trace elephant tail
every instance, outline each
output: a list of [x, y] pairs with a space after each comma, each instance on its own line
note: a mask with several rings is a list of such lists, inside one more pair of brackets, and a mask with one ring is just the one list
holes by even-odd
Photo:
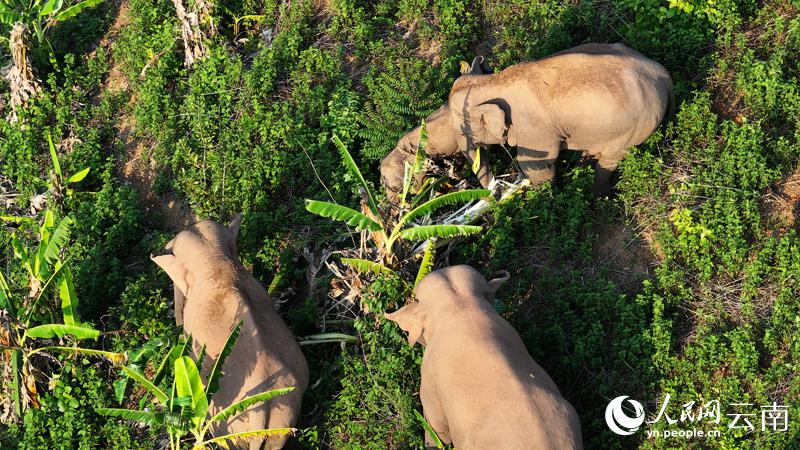
[[670, 88], [669, 96], [668, 100], [667, 113], [666, 112], [667, 117], [670, 117], [676, 113], [676, 103], [674, 91]]
[[674, 87], [671, 78], [667, 77], [666, 81], [668, 94], [668, 103], [666, 112], [665, 117], [666, 118], [673, 116], [676, 112], [676, 101], [674, 91]]

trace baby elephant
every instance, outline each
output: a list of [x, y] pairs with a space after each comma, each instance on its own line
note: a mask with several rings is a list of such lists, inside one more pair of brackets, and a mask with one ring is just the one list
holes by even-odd
[[[478, 271], [469, 266], [461, 265], [434, 271], [423, 279], [417, 288], [417, 301], [385, 316], [407, 331], [409, 344], [421, 343], [425, 347], [421, 370], [421, 384], [420, 395], [425, 417], [442, 441], [453, 444], [458, 450], [513, 449], [581, 449], [582, 445], [579, 419], [572, 405], [562, 397], [557, 387], [547, 374], [529, 355], [517, 331], [493, 309], [494, 292], [509, 278], [508, 273], [487, 282]], [[430, 436], [426, 436], [427, 445], [433, 444]]]
[[[585, 44], [539, 60], [511, 66], [498, 73], [491, 73], [476, 59], [469, 71], [454, 82], [446, 104], [426, 118], [428, 138], [426, 153], [430, 158], [447, 158], [462, 152], [471, 163], [475, 160], [478, 146], [505, 144], [517, 147], [517, 162], [534, 186], [553, 178], [556, 159], [562, 148], [582, 151], [596, 159], [595, 191], [601, 192], [609, 189], [611, 175], [630, 147], [642, 143], [659, 125], [672, 103], [672, 81], [664, 67], [622, 44]], [[401, 138], [394, 149], [381, 162], [381, 180], [392, 200], [403, 188], [404, 162], [413, 163], [419, 142], [420, 128], [416, 127]], [[486, 156], [482, 154], [477, 175], [482, 185], [488, 187], [493, 178]]]
[[[236, 240], [242, 216], [237, 216], [227, 228], [211, 220], [202, 221], [181, 232], [167, 244], [164, 253], [150, 258], [166, 271], [174, 283], [176, 321], [193, 340], [195, 354], [205, 345], [207, 354], [201, 372], [207, 377], [229, 334], [239, 321], [243, 321], [238, 339], [224, 365], [219, 391], [214, 395], [210, 409], [212, 415], [242, 398], [277, 388], [295, 387], [294, 391], [264, 403], [260, 403], [233, 417], [213, 430], [215, 436], [258, 429], [292, 427], [298, 419], [303, 393], [308, 383], [308, 365], [293, 335], [274, 309], [270, 298], [264, 288], [241, 264], [236, 253]], [[269, 437], [265, 444], [267, 449], [280, 449], [288, 437]], [[258, 438], [249, 440], [249, 448], [242, 441], [239, 448], [260, 449], [263, 441]]]

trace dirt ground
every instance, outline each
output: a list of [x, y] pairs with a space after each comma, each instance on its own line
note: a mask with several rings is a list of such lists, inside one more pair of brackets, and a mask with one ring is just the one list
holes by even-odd
[[593, 250], [593, 254], [599, 270], [607, 270], [608, 276], [623, 292], [631, 294], [640, 292], [642, 281], [650, 277], [653, 269], [659, 260], [650, 248], [644, 232], [638, 232], [625, 223], [602, 224], [597, 228], [598, 238]]
[[762, 199], [762, 209], [768, 219], [776, 223], [781, 231], [785, 231], [795, 226], [800, 218], [800, 167], [792, 173], [774, 185]]
[[[173, 231], [177, 231], [196, 221], [189, 207], [171, 193], [160, 196], [155, 193], [154, 186], [159, 169], [155, 161], [149, 154], [153, 143], [136, 136], [136, 120], [126, 106], [118, 118], [117, 137], [124, 150], [124, 156], [119, 163], [118, 174], [121, 181], [132, 186], [137, 192], [147, 220], [151, 225]], [[130, 93], [130, 85], [127, 77], [123, 74], [121, 65], [113, 59], [112, 49], [123, 28], [129, 24], [128, 3], [123, 1], [116, 9], [114, 21], [108, 33], [98, 44], [107, 50], [112, 59], [109, 73], [100, 92], [100, 96], [114, 95], [123, 91], [128, 97], [127, 107], [135, 100]]]

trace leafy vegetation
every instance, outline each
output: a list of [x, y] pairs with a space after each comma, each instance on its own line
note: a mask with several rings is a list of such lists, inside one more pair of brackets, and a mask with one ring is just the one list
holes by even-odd
[[[13, 98], [14, 80], [0, 83], [4, 115], [16, 108], [17, 122], [0, 121], [0, 215], [7, 217], [0, 229], [1, 358], [31, 363], [0, 368], [0, 448], [153, 448], [167, 441], [167, 415], [200, 412], [182, 401], [166, 405], [140, 384], [143, 379], [167, 393], [178, 359], [189, 374], [193, 360], [170, 352], [176, 337], [168, 278], [150, 263], [147, 255], [163, 246], [190, 216], [223, 220], [240, 211], [246, 214], [238, 246], [241, 260], [270, 290], [296, 336], [352, 334], [358, 338], [303, 346], [312, 374], [293, 448], [421, 448], [424, 424], [418, 420], [420, 347], [409, 347], [399, 329], [381, 317], [412, 298], [416, 275], [444, 264], [468, 263], [487, 273], [506, 268], [512, 275], [494, 306], [516, 326], [531, 353], [578, 411], [588, 448], [791, 448], [798, 440], [799, 395], [800, 238], [797, 233], [800, 9], [787, 0], [591, 0], [587, 1], [333, 0], [329, 2], [256, 0], [208, 2], [201, 41], [206, 52], [188, 68], [176, 4], [162, 0], [129, 0], [90, 7], [66, 21], [54, 18], [88, 2], [1, 3], [0, 35], [12, 36], [11, 7], [35, 11], [25, 17], [45, 25], [22, 52], [0, 54], [5, 64], [25, 64], [37, 86]], [[433, 211], [427, 226], [437, 226], [435, 212], [486, 195], [482, 190], [453, 192], [447, 181], [418, 187], [401, 211], [386, 211], [376, 165], [401, 136], [444, 102], [461, 63], [481, 53], [495, 70], [589, 42], [623, 42], [664, 65], [675, 80], [678, 110], [622, 163], [614, 195], [599, 198], [589, 192], [593, 173], [565, 151], [556, 183], [518, 194], [492, 208], [479, 232], [417, 259], [406, 242], [442, 234], [411, 226]], [[724, 410], [719, 423], [703, 422], [703, 430], [720, 430], [719, 437], [686, 439], [615, 435], [603, 421], [608, 400], [623, 394], [639, 400], [653, 416], [667, 393], [672, 397], [667, 414], [677, 418], [688, 402], [750, 403], [753, 415], [772, 403], [789, 406], [790, 428], [782, 432], [730, 429], [732, 410]], [[306, 212], [306, 198], [315, 212], [327, 211], [382, 236], [361, 248], [352, 230]], [[149, 428], [98, 413], [120, 409], [164, 415]], [[34, 380], [37, 401], [23, 412], [12, 392], [21, 375]], [[499, 174], [514, 166], [501, 148], [481, 149]], [[107, 359], [76, 350], [129, 355], [123, 378]], [[660, 421], [649, 429], [692, 429], [697, 423]], [[465, 163], [443, 168], [477, 185]]]
[[[167, 351], [161, 363], [157, 365], [152, 381], [140, 369], [123, 366], [122, 370], [126, 376], [133, 379], [151, 395], [156, 399], [161, 411], [154, 412], [147, 408], [141, 410], [117, 408], [99, 408], [97, 412], [106, 416], [112, 416], [136, 421], [148, 426], [165, 428], [169, 436], [170, 449], [180, 449], [184, 435], [191, 434], [196, 440], [192, 448], [197, 449], [207, 448], [211, 444], [225, 445], [238, 439], [245, 440], [251, 438], [274, 436], [290, 433], [295, 429], [257, 429], [217, 436], [210, 436], [211, 427], [216, 422], [223, 422], [256, 404], [264, 402], [293, 390], [293, 388], [276, 389], [248, 396], [222, 409], [209, 417], [211, 401], [214, 394], [219, 390], [223, 364], [229, 355], [238, 337], [241, 326], [241, 322], [232, 330], [213, 365], [207, 379], [209, 383], [204, 384], [197, 366], [202, 364], [205, 355], [203, 347], [196, 363], [191, 357], [185, 355], [191, 339], [180, 342]], [[167, 388], [158, 387], [162, 384]], [[168, 372], [171, 364], [172, 371]]]
[[[342, 157], [344, 164], [360, 184], [364, 194], [365, 213], [334, 203], [306, 199], [306, 209], [310, 212], [339, 221], [345, 222], [359, 230], [365, 230], [370, 232], [382, 258], [390, 261], [394, 260], [394, 243], [401, 239], [411, 241], [429, 241], [435, 239], [445, 239], [460, 236], [467, 236], [481, 231], [481, 226], [454, 224], [419, 224], [411, 226], [414, 219], [428, 217], [441, 207], [478, 200], [490, 196], [491, 192], [487, 190], [477, 189], [448, 193], [425, 201], [425, 196], [433, 194], [430, 189], [422, 189], [410, 203], [405, 202], [409, 184], [420, 169], [417, 163], [410, 171], [407, 167], [401, 206], [406, 206], [408, 210], [402, 211], [388, 234], [389, 219], [382, 217], [382, 212], [379, 208], [374, 195], [351, 156], [338, 137], [334, 135], [333, 139]], [[368, 261], [349, 259], [350, 262], [379, 272], [384, 270], [380, 267], [376, 267]]]
[[[51, 354], [55, 352], [99, 356], [105, 357], [116, 363], [122, 362], [126, 358], [123, 354], [63, 344], [51, 340], [69, 337], [76, 341], [99, 338], [100, 332], [88, 324], [81, 323], [76, 312], [78, 303], [71, 270], [63, 257], [74, 221], [71, 217], [58, 220], [52, 208], [45, 211], [40, 226], [36, 220], [22, 216], [4, 216], [0, 218], [19, 225], [19, 230], [10, 236], [10, 243], [15, 257], [28, 274], [28, 295], [19, 295], [12, 288], [4, 275], [0, 272], [0, 306], [2, 313], [0, 324], [0, 348], [3, 352], [7, 386], [3, 395], [9, 398], [10, 410], [15, 418], [21, 418], [29, 405], [38, 407], [44, 357], [54, 358]], [[75, 174], [64, 181], [54, 146], [49, 141], [54, 168], [48, 194], [43, 201], [55, 204], [63, 197], [62, 184], [80, 181], [87, 175], [88, 168]], [[52, 304], [47, 299], [54, 291], [58, 293], [62, 323], [48, 323], [47, 316], [53, 317]], [[36, 246], [30, 248], [23, 244], [24, 234], [34, 227]]]
[[29, 98], [38, 94], [40, 88], [39, 81], [36, 77], [28, 55], [32, 47], [29, 41], [30, 30], [33, 29], [37, 45], [46, 48], [50, 62], [53, 66], [57, 66], [57, 61], [52, 45], [46, 36], [48, 29], [56, 23], [64, 21], [77, 15], [83, 10], [98, 4], [103, 0], [84, 0], [66, 8], [62, 0], [34, 0], [29, 2], [23, 1], [5, 0], [0, 3], [0, 24], [11, 25], [8, 39], [9, 49], [13, 60], [6, 77], [10, 84], [10, 94], [12, 111], [9, 116], [11, 121], [17, 121], [16, 110], [25, 104]]

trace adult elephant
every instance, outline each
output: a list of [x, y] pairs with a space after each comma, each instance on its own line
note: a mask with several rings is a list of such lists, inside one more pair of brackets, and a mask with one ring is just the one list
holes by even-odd
[[204, 349], [206, 357], [200, 368], [206, 382], [215, 362], [222, 353], [226, 340], [237, 323], [242, 323], [239, 336], [222, 368], [224, 375], [209, 407], [209, 415], [213, 416], [244, 398], [274, 389], [294, 387], [293, 391], [238, 412], [223, 422], [217, 422], [211, 431], [217, 437], [235, 433], [244, 433], [230, 448], [255, 450], [283, 448], [288, 436], [280, 433], [267, 437], [256, 435], [248, 436], [245, 432], [270, 428], [289, 428], [295, 425], [300, 415], [303, 394], [308, 384], [308, 365], [292, 333], [273, 306], [271, 299], [262, 285], [242, 264], [237, 255], [236, 241], [241, 222], [240, 214], [226, 227], [212, 220], [201, 221], [180, 232], [168, 243], [161, 254], [151, 256], [152, 260], [167, 273], [174, 283], [176, 325], [183, 326], [185, 333], [191, 337], [196, 356]]
[[[505, 144], [517, 147], [517, 160], [522, 170], [535, 186], [553, 178], [556, 159], [560, 150], [565, 148], [584, 152], [596, 159], [595, 191], [608, 190], [612, 173], [627, 153], [627, 149], [644, 141], [659, 125], [672, 103], [672, 80], [664, 67], [622, 44], [584, 44], [537, 61], [515, 65], [497, 73], [486, 73], [480, 64], [473, 63], [471, 70], [456, 80], [449, 95], [448, 103], [426, 118], [428, 140], [425, 153], [432, 158], [446, 158], [462, 152], [472, 164], [476, 156], [478, 146]], [[413, 162], [418, 147], [420, 130], [418, 126], [401, 138], [394, 149], [381, 161], [381, 180], [392, 198], [402, 189], [404, 162]], [[477, 176], [483, 186], [488, 187], [493, 179], [487, 158], [481, 156]]]

